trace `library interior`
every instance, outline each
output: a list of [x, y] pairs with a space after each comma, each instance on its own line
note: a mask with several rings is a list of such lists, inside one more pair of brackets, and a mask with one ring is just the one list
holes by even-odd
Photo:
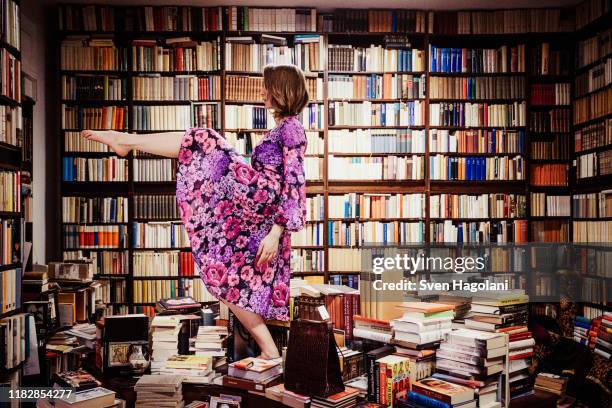
[[297, 408], [610, 408], [612, 399], [612, 0], [380, 0], [374, 1], [268, 0], [0, 0], [0, 406], [56, 408], [278, 408], [286, 406]]

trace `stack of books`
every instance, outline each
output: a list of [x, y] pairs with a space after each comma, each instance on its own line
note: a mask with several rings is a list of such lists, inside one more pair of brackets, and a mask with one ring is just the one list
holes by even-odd
[[73, 371], [65, 371], [54, 374], [53, 379], [55, 384], [61, 387], [67, 387], [74, 388], [76, 392], [93, 388], [100, 387], [101, 383], [89, 373], [81, 369]]
[[115, 398], [115, 392], [101, 387], [98, 387], [90, 389], [84, 390], [71, 393], [70, 396], [55, 399], [54, 405], [48, 405], [40, 404], [40, 406], [49, 406], [59, 408], [70, 408], [93, 407], [110, 407], [121, 406], [123, 401], [117, 400]]
[[526, 326], [514, 327], [502, 330], [509, 335], [509, 370], [510, 396], [513, 398], [533, 392], [533, 376], [528, 372], [532, 364], [532, 358], [534, 354], [534, 349], [535, 341], [532, 335], [528, 330]]
[[138, 408], [151, 407], [166, 407], [170, 408], [183, 406], [184, 403], [182, 393], [182, 383], [183, 377], [176, 375], [144, 375], [139, 379], [134, 388], [137, 394], [137, 398], [135, 406]]
[[282, 372], [282, 358], [268, 360], [257, 358], [249, 357], [233, 363], [229, 364], [227, 375], [223, 377], [223, 385], [254, 391], [264, 392], [266, 388], [279, 384], [281, 380]]
[[585, 345], [589, 345], [589, 333], [592, 329], [592, 325], [591, 320], [583, 316], [575, 316], [574, 323], [574, 340], [579, 343]]
[[568, 382], [568, 378], [564, 376], [561, 376], [550, 373], [538, 373], [535, 383], [534, 389], [544, 391], [558, 395], [564, 395]]
[[597, 329], [594, 350], [594, 352], [598, 354], [607, 359], [610, 359], [612, 355], [612, 312], [605, 312], [601, 319], [601, 322]]
[[274, 386], [266, 388], [265, 393], [266, 397], [269, 399], [280, 402], [285, 405], [290, 407], [297, 408], [309, 408], [311, 400], [310, 397], [292, 392], [285, 389], [284, 384], [279, 384]]
[[152, 372], [162, 368], [168, 358], [178, 353], [178, 338], [181, 327], [181, 321], [176, 315], [162, 316], [157, 315], [153, 318], [150, 325], [152, 332], [152, 357], [151, 368]]
[[151, 374], [178, 375], [184, 376], [184, 382], [203, 384], [210, 384], [218, 375], [213, 370], [212, 358], [207, 356], [183, 355], [176, 354], [168, 358], [162, 366], [155, 369], [151, 369]]
[[312, 399], [311, 408], [337, 408], [352, 407], [356, 405], [357, 399], [359, 392], [358, 390], [350, 387], [345, 387], [344, 391], [331, 395], [325, 398], [313, 396]]
[[358, 338], [376, 341], [382, 343], [388, 343], [391, 341], [393, 333], [391, 325], [389, 321], [373, 319], [358, 315], [353, 315], [353, 321], [354, 325], [353, 332], [353, 336]]
[[452, 321], [452, 328], [454, 329], [465, 328], [465, 318], [469, 316], [471, 308], [471, 297], [466, 297], [464, 294], [463, 296], [457, 293], [450, 292], [449, 294], [439, 295], [437, 301], [444, 304], [453, 305], [454, 307], [454, 317]]
[[200, 326], [196, 337], [192, 339], [193, 341], [193, 348], [195, 355], [215, 357], [225, 357], [227, 351], [223, 344], [228, 335], [228, 331], [226, 326]]
[[504, 366], [508, 346], [506, 334], [491, 333], [467, 329], [459, 329], [448, 334], [445, 342], [441, 343], [440, 348], [436, 354], [436, 374], [432, 377], [470, 388], [478, 401], [478, 406], [490, 408], [501, 406], [498, 394], [499, 378]]
[[441, 341], [447, 333], [451, 331], [451, 327], [454, 316], [454, 306], [440, 303], [414, 302], [405, 302], [400, 305], [404, 312], [403, 317], [390, 321], [393, 328], [393, 344], [404, 345], [410, 348], [415, 348], [422, 345]]
[[401, 403], [400, 408], [440, 407], [465, 408], [476, 408], [476, 402], [473, 389], [434, 377], [430, 377], [413, 383], [410, 391], [407, 396], [407, 399]]
[[473, 297], [471, 305], [471, 316], [465, 319], [465, 327], [471, 329], [492, 332], [498, 332], [502, 329], [518, 326], [523, 326], [527, 324], [528, 308], [529, 297], [521, 290], [514, 290], [503, 292], [480, 292], [477, 297]]

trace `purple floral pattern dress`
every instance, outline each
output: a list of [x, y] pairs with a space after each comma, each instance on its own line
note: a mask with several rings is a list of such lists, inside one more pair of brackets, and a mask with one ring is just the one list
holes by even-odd
[[[190, 128], [183, 137], [178, 159], [176, 196], [180, 215], [189, 237], [195, 262], [201, 277], [209, 292], [215, 297], [261, 315], [266, 320], [288, 321], [291, 244], [290, 233], [304, 228], [306, 210], [305, 177], [303, 164], [306, 142], [304, 129], [296, 115], [282, 119], [276, 128], [268, 132], [254, 150], [251, 166], [230, 146], [225, 139], [212, 129]], [[283, 225], [284, 229], [275, 259], [257, 268], [255, 259], [260, 243], [275, 224]]]

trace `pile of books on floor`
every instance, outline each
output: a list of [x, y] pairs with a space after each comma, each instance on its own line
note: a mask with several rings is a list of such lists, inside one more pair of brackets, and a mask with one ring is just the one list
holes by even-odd
[[194, 352], [196, 356], [204, 356], [211, 357], [213, 362], [213, 369], [217, 369], [228, 362], [226, 357], [227, 351], [224, 344], [228, 336], [228, 331], [226, 326], [214, 326], [202, 326], [198, 327], [198, 331], [196, 337], [190, 339], [190, 351]]
[[[574, 336], [574, 340], [579, 343], [585, 345], [589, 345], [589, 333], [592, 329], [592, 322], [587, 318], [583, 316], [575, 316], [574, 321], [574, 330], [573, 334]], [[594, 319], [593, 324], [597, 326], [597, 319]]]
[[350, 387], [345, 387], [344, 391], [331, 395], [325, 398], [316, 396], [312, 397], [311, 408], [336, 408], [353, 407], [356, 405], [357, 399], [359, 392], [358, 390]]
[[264, 392], [268, 387], [276, 385], [281, 382], [282, 372], [282, 358], [268, 360], [259, 358], [249, 357], [233, 363], [229, 364], [227, 375], [223, 377], [223, 385], [252, 391]]
[[284, 384], [278, 384], [265, 389], [266, 398], [276, 401], [280, 402], [285, 405], [294, 408], [307, 408], [310, 406], [311, 398], [305, 395], [298, 394], [285, 389]]
[[183, 406], [182, 383], [183, 377], [178, 375], [144, 375], [138, 381], [134, 387], [137, 397], [135, 407], [140, 408], [149, 407], [162, 408], [166, 407], [171, 408]]
[[393, 331], [389, 321], [380, 320], [364, 317], [360, 315], [353, 315], [353, 321], [354, 325], [353, 332], [353, 337], [370, 340], [382, 343], [388, 343], [392, 340]]
[[172, 355], [160, 366], [156, 366], [155, 370], [151, 369], [151, 374], [174, 375], [178, 375], [183, 376], [185, 382], [191, 383], [206, 384], [212, 383], [214, 379], [221, 376], [213, 370], [212, 358], [207, 356], [183, 355]]
[[472, 388], [460, 385], [437, 378], [431, 377], [413, 383], [405, 401], [401, 401], [397, 406], [401, 408], [442, 407], [463, 408], [475, 408], [477, 405], [474, 396], [474, 391]]
[[47, 399], [38, 399], [36, 403], [36, 408], [81, 408], [94, 407], [117, 408], [125, 408], [125, 401], [120, 399], [115, 399], [115, 392], [101, 387], [97, 387], [74, 392], [69, 395], [66, 392], [66, 395], [60, 398], [56, 398], [53, 402]]
[[440, 344], [440, 347], [436, 354], [436, 373], [431, 377], [470, 388], [480, 408], [491, 408], [501, 406], [498, 391], [500, 383], [500, 375], [504, 367], [508, 344], [506, 335], [467, 329], [458, 329], [447, 334], [446, 340]]
[[175, 315], [165, 316], [156, 315], [152, 320], [150, 324], [152, 335], [152, 352], [151, 371], [156, 372], [165, 366], [165, 363], [169, 357], [178, 354], [178, 338], [181, 328], [181, 322], [179, 317]]
[[438, 303], [416, 302], [403, 302], [400, 307], [403, 311], [403, 315], [400, 319], [392, 319], [391, 324], [393, 328], [393, 344], [401, 345], [405, 345], [410, 348], [414, 348], [427, 344], [439, 342], [444, 338], [445, 334], [451, 331], [451, 327], [454, 316], [454, 305], [450, 305]]
[[531, 393], [533, 389], [533, 378], [529, 371], [534, 353], [534, 349], [535, 341], [532, 335], [528, 330], [527, 326], [517, 326], [502, 330], [509, 335], [509, 368], [510, 374], [509, 378], [510, 388], [510, 396], [513, 398]]
[[595, 333], [595, 339], [594, 352], [607, 359], [610, 359], [612, 355], [612, 312], [605, 312], [603, 316], [601, 317], [600, 322]]
[[538, 373], [536, 378], [534, 387], [535, 389], [551, 393], [558, 395], [563, 395], [566, 389], [568, 381], [568, 377], [557, 375], [550, 373]]
[[526, 325], [528, 316], [528, 307], [529, 297], [521, 290], [513, 290], [506, 293], [494, 292], [479, 292], [477, 297], [472, 298], [470, 316], [465, 319], [465, 328], [493, 332], [499, 331], [505, 328]]

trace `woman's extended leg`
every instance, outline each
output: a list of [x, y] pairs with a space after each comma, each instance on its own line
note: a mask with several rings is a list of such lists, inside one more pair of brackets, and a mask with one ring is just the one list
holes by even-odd
[[132, 134], [115, 131], [84, 130], [80, 133], [85, 139], [92, 140], [108, 145], [117, 155], [124, 156], [128, 154], [130, 150], [135, 149], [148, 153], [156, 155], [174, 158], [178, 157], [181, 142], [184, 132], [166, 132], [146, 134]]
[[260, 358], [269, 359], [280, 357], [279, 352], [270, 333], [261, 316], [253, 312], [241, 308], [234, 304], [223, 301], [235, 315], [254, 338], [261, 350]]

